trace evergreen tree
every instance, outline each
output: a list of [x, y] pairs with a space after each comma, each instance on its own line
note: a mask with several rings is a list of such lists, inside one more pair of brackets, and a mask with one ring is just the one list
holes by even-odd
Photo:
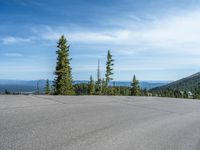
[[194, 95], [193, 93], [193, 98], [198, 99], [200, 99], [200, 84], [199, 82], [195, 88], [194, 89], [194, 93], [193, 91]]
[[109, 81], [110, 82], [112, 80], [114, 79], [111, 77], [113, 74], [113, 70], [114, 62], [113, 64], [114, 60], [113, 61], [112, 56], [110, 52], [110, 50], [108, 50], [107, 57], [106, 70], [105, 79], [105, 83], [108, 88]]
[[180, 91], [176, 89], [172, 91], [175, 93], [173, 94], [175, 98], [182, 98], [182, 95]]
[[133, 77], [133, 80], [131, 84], [132, 88], [131, 89], [131, 95], [134, 96], [139, 96], [140, 94], [140, 90], [139, 81], [137, 80], [135, 74]]
[[39, 87], [40, 80], [38, 80], [37, 83], [37, 95], [40, 95], [40, 85]]
[[104, 77], [101, 82], [102, 89], [102, 93], [100, 94], [106, 94], [107, 90], [107, 88], [106, 83]]
[[88, 84], [86, 83], [81, 83], [79, 84], [75, 84], [74, 87], [76, 95], [88, 95]]
[[101, 77], [100, 66], [100, 62], [98, 59], [98, 63], [97, 74], [97, 80], [95, 84], [95, 94], [100, 95], [101, 95], [102, 91], [102, 84]]
[[185, 91], [183, 93], [183, 98], [188, 98], [188, 93], [189, 92]]
[[6, 89], [5, 90], [5, 94], [8, 95], [11, 93]]
[[49, 95], [51, 91], [50, 90], [50, 86], [48, 78], [46, 81], [45, 88], [45, 94], [48, 95]]
[[109, 87], [110, 80], [111, 81], [114, 79], [111, 77], [113, 74], [113, 70], [114, 62], [113, 64], [114, 60], [113, 61], [112, 56], [110, 52], [110, 50], [108, 50], [107, 57], [106, 68], [105, 79], [105, 83], [103, 85], [103, 91], [105, 92], [102, 92], [106, 95], [112, 95], [113, 93], [112, 94], [112, 89], [110, 88]]
[[94, 82], [92, 76], [90, 76], [90, 81], [88, 85], [88, 93], [89, 95], [93, 95], [95, 91], [95, 87]]
[[70, 63], [71, 59], [69, 56], [69, 46], [65, 37], [62, 35], [57, 44], [57, 47], [58, 49], [56, 53], [57, 53], [57, 64], [55, 74], [54, 87], [56, 96], [57, 95], [73, 95], [75, 94], [73, 84], [71, 70], [72, 72], [72, 68], [70, 67]]
[[146, 88], [143, 90], [144, 96], [148, 96], [148, 90]]

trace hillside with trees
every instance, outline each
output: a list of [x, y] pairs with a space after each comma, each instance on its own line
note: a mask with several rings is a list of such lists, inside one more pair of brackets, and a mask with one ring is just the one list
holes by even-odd
[[152, 92], [155, 95], [159, 96], [176, 97], [181, 97], [186, 98], [190, 97], [195, 98], [200, 98], [200, 72], [198, 73], [197, 73], [179, 80], [159, 87], [153, 88], [148, 91]]

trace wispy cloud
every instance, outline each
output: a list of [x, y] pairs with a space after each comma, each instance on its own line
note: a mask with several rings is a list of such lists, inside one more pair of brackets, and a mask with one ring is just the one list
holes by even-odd
[[9, 45], [9, 44], [24, 43], [31, 42], [32, 41], [31, 38], [27, 38], [17, 37], [12, 36], [8, 36], [0, 39], [0, 42], [1, 40], [2, 44]]
[[[135, 27], [132, 28], [130, 24], [135, 24], [135, 22], [129, 22], [128, 26], [124, 25], [124, 28], [109, 30], [103, 29], [105, 30], [97, 31], [98, 30], [91, 31], [81, 28], [77, 28], [80, 30], [70, 30], [64, 27], [57, 28], [49, 27], [49, 26], [41, 33], [43, 39], [56, 41], [59, 38], [61, 34], [65, 34], [72, 43], [79, 44], [84, 44], [89, 43], [92, 47], [102, 45], [107, 45], [107, 49], [111, 48], [113, 53], [120, 56], [128, 59], [128, 62], [121, 62], [121, 66], [116, 63], [115, 71], [138, 70], [150, 70], [175, 69], [179, 69], [199, 67], [200, 65], [198, 59], [193, 57], [200, 56], [200, 41], [199, 43], [200, 35], [200, 10], [192, 10], [190, 11], [184, 11], [180, 13], [171, 15], [164, 16], [163, 18], [155, 18], [149, 22], [145, 22], [140, 28], [135, 29]], [[89, 67], [91, 72], [91, 70], [95, 71], [97, 67]], [[140, 57], [140, 60], [136, 59]]]
[[112, 41], [114, 37], [113, 36], [112, 34], [104, 32], [98, 32], [84, 31], [84, 29], [80, 29], [79, 31], [69, 31], [71, 30], [64, 27], [54, 28], [53, 28], [49, 26], [46, 26], [41, 29], [37, 29], [35, 28], [32, 30], [33, 32], [38, 34], [39, 35], [44, 39], [48, 40], [52, 40], [54, 41], [59, 39], [61, 35], [63, 35], [67, 36], [69, 40], [73, 42], [90, 43], [96, 43], [107, 42]]
[[2, 56], [13, 57], [20, 57], [24, 56], [20, 53], [5, 53], [1, 55], [4, 55]]
[[36, 6], [40, 6], [38, 7], [42, 6], [42, 3], [40, 1], [36, 0], [32, 1], [22, 0], [14, 0], [15, 2], [22, 6], [26, 7], [27, 6], [31, 6], [29, 5], [33, 6], [31, 5]]
[[[56, 10], [54, 6], [55, 2], [41, 2], [38, 0], [34, 1], [19, 0], [15, 0], [16, 14], [5, 11], [2, 17], [9, 18], [7, 22], [2, 23], [0, 30], [2, 31], [0, 39], [0, 47], [2, 51], [3, 61], [7, 63], [8, 57], [15, 61], [12, 57], [22, 57], [18, 52], [22, 52], [22, 54], [29, 54], [34, 57], [29, 56], [28, 60], [34, 60], [32, 65], [39, 66], [43, 63], [48, 63], [55, 64], [56, 58], [55, 52], [56, 50], [56, 43], [60, 36], [64, 34], [69, 41], [70, 46], [70, 56], [73, 58], [72, 63], [73, 70], [81, 79], [83, 75], [88, 77], [91, 72], [96, 73], [96, 68], [97, 60], [101, 58], [102, 66], [102, 71], [105, 66], [106, 53], [109, 48], [111, 50], [115, 61], [114, 72], [115, 70], [120, 78], [126, 78], [129, 73], [139, 72], [142, 74], [146, 69], [151, 73], [150, 77], [154, 76], [154, 70], [159, 70], [157, 75], [164, 70], [175, 70], [200, 68], [199, 58], [200, 56], [200, 10], [185, 6], [187, 4], [196, 5], [196, 1], [190, 2], [186, 0], [182, 3], [176, 1], [169, 4], [168, 0], [160, 2], [156, 1], [132, 1], [128, 0], [127, 4], [123, 1], [109, 1], [109, 6], [103, 2], [79, 2], [85, 6], [80, 7], [71, 0], [67, 2], [63, 0], [59, 3]], [[164, 78], [172, 73], [174, 75], [179, 72], [170, 72], [165, 71], [162, 76]], [[20, 16], [21, 20], [13, 19], [13, 15]], [[28, 8], [30, 10], [27, 14], [23, 12]], [[10, 22], [13, 22], [17, 24], [15, 28]], [[89, 14], [92, 9], [95, 14]], [[36, 58], [40, 65], [36, 64]], [[8, 3], [11, 6], [14, 4]], [[3, 7], [8, 5], [2, 5]], [[10, 10], [14, 8], [10, 7]], [[54, 68], [52, 67], [52, 73]]]
[[114, 48], [116, 47], [122, 54], [123, 52], [126, 54], [138, 52], [146, 50], [161, 51], [169, 53], [177, 53], [177, 54], [181, 53], [190, 52], [190, 54], [200, 54], [200, 44], [198, 39], [200, 39], [200, 10], [193, 10], [191, 11], [187, 11], [180, 13], [163, 17], [164, 18], [157, 18], [155, 17], [153, 21], [149, 22], [144, 22], [141, 28], [131, 28], [131, 24], [134, 26], [137, 22], [133, 21], [132, 23], [130, 20], [128, 25], [124, 25], [124, 27], [119, 29], [113, 29], [108, 30], [106, 29], [90, 31], [88, 29], [80, 28], [71, 30], [67, 28], [63, 27], [55, 28], [48, 26], [41, 30], [40, 33], [44, 39], [49, 40], [57, 40], [62, 34], [66, 35], [71, 42], [75, 42], [81, 44], [81, 43], [100, 44], [107, 44]]

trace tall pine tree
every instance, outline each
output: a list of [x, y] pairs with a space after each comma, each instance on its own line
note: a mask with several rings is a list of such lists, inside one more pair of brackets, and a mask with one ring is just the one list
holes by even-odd
[[106, 70], [105, 79], [105, 83], [107, 87], [109, 83], [112, 79], [113, 81], [113, 78], [111, 77], [113, 74], [113, 70], [114, 62], [113, 64], [114, 60], [113, 61], [112, 56], [110, 52], [110, 50], [108, 50], [107, 57]]
[[72, 68], [70, 67], [70, 63], [71, 59], [69, 56], [69, 46], [67, 41], [63, 34], [57, 43], [57, 47], [58, 49], [56, 53], [57, 55], [57, 64], [55, 72], [55, 77], [56, 75], [54, 82], [54, 87], [56, 96], [57, 95], [73, 95], [75, 94], [73, 86], [72, 75], [71, 70], [72, 72]]
[[112, 92], [111, 88], [108, 87], [111, 80], [112, 82], [113, 78], [111, 77], [113, 74], [113, 70], [114, 62], [113, 64], [114, 60], [113, 61], [112, 56], [110, 52], [110, 50], [108, 50], [107, 57], [106, 67], [105, 80], [102, 84], [103, 90], [102, 88], [103, 94], [107, 95], [111, 95], [112, 93]]
[[135, 74], [133, 77], [133, 80], [131, 84], [131, 95], [134, 96], [139, 96], [140, 94], [140, 90], [139, 81], [137, 80]]
[[100, 64], [100, 60], [98, 60], [98, 64], [97, 73], [97, 80], [95, 84], [95, 94], [100, 95], [101, 95], [102, 91], [101, 77]]

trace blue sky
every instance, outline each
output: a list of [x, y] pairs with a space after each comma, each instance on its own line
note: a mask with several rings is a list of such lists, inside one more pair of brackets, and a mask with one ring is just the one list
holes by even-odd
[[135, 73], [140, 80], [175, 80], [200, 71], [200, 0], [151, 0], [55, 0], [0, 0], [0, 79], [23, 79], [21, 80], [54, 78], [53, 74], [56, 62], [56, 43], [59, 37], [63, 34], [67, 37], [70, 45], [70, 52], [72, 59], [73, 79], [87, 80], [91, 74], [96, 78], [97, 62], [99, 58], [101, 62], [102, 78], [104, 75], [105, 61], [107, 50], [110, 49], [115, 60], [114, 73], [114, 80], [129, 81]]

